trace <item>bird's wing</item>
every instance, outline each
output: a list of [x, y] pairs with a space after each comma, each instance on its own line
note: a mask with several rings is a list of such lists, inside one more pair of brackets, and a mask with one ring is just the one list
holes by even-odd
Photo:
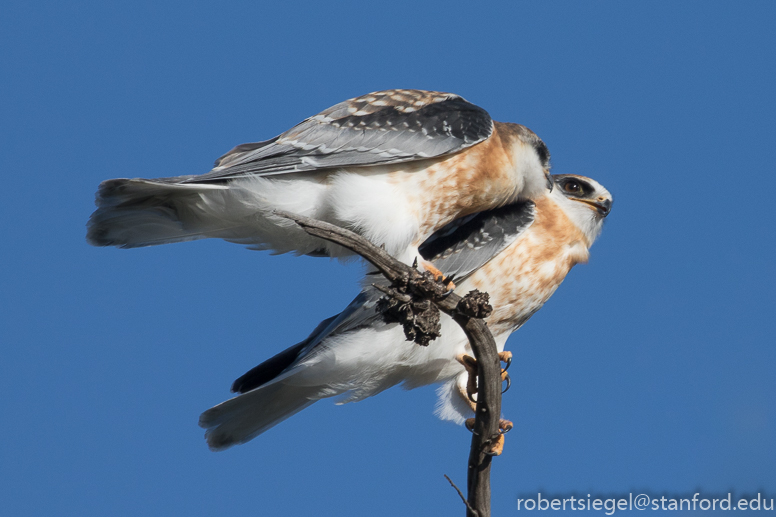
[[[308, 358], [326, 349], [325, 338], [367, 326], [373, 327], [381, 325], [387, 325], [382, 316], [375, 308], [377, 301], [384, 295], [373, 287], [367, 287], [353, 300], [343, 312], [321, 322], [311, 334], [303, 341], [283, 351], [255, 367], [235, 381], [232, 386], [232, 392], [245, 393], [265, 384], [271, 381], [279, 380], [284, 373], [288, 372], [303, 359]], [[381, 283], [388, 285], [387, 280], [381, 279]]]
[[[460, 280], [472, 274], [517, 239], [520, 234], [531, 225], [535, 217], [535, 205], [531, 200], [508, 205], [497, 209], [477, 213], [454, 221], [432, 235], [420, 248], [421, 255], [449, 276], [453, 275]], [[232, 387], [232, 392], [245, 393], [272, 381], [279, 380], [289, 374], [300, 362], [326, 350], [329, 337], [367, 327], [375, 328], [389, 324], [375, 308], [383, 293], [371, 285], [365, 288], [348, 306], [342, 313], [324, 320], [305, 340], [287, 349], [257, 366], [236, 380]], [[388, 286], [388, 281], [379, 275], [373, 282]]]
[[388, 90], [369, 94], [342, 102], [302, 122], [279, 136], [267, 141], [240, 145], [218, 159], [213, 170], [205, 175], [178, 179], [184, 182], [202, 183], [258, 175], [264, 176], [332, 168], [386, 164], [433, 158], [457, 152], [487, 139], [493, 131], [493, 121], [486, 111], [455, 94], [418, 90]]
[[531, 225], [535, 218], [535, 204], [529, 200], [511, 204], [495, 209], [476, 213], [453, 221], [430, 236], [419, 248], [420, 255], [446, 275], [460, 281], [472, 274], [517, 239], [519, 235]]

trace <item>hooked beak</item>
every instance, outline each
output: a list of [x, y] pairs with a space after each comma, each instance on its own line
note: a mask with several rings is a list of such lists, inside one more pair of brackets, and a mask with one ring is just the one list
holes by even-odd
[[595, 205], [599, 214], [605, 217], [610, 213], [612, 205], [612, 199], [606, 199], [596, 204]]
[[602, 216], [605, 217], [610, 213], [612, 205], [612, 199], [605, 199], [596, 201], [592, 201], [579, 199], [573, 199], [576, 201], [584, 203], [589, 205], [596, 209], [597, 213]]
[[548, 188], [549, 192], [552, 192], [554, 185], [554, 183], [551, 175], [549, 171], [545, 171], [545, 172], [547, 188]]

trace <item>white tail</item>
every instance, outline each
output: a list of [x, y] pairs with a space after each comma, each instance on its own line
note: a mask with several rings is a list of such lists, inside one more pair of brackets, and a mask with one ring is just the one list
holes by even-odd
[[117, 179], [103, 182], [98, 190], [96, 202], [98, 208], [92, 215], [87, 225], [87, 242], [96, 246], [139, 247], [207, 238], [219, 238], [260, 249], [272, 250], [278, 253], [294, 251], [300, 254], [315, 253], [318, 249], [325, 255], [333, 250], [321, 241], [311, 237], [291, 222], [273, 214], [274, 209], [309, 212], [315, 209], [314, 199], [323, 187], [312, 182], [298, 182], [290, 189], [287, 182], [256, 179], [227, 185], [217, 184], [182, 183], [171, 180]]
[[320, 387], [298, 386], [285, 384], [281, 381], [265, 385], [226, 401], [202, 413], [199, 420], [199, 425], [206, 429], [206, 440], [211, 450], [218, 451], [247, 442], [284, 420], [319, 400]]

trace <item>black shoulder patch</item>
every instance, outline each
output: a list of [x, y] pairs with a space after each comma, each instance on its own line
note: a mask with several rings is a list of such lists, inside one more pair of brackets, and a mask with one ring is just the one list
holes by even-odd
[[527, 228], [533, 223], [535, 216], [535, 204], [529, 200], [511, 204], [495, 209], [481, 212], [457, 219], [436, 232], [418, 248], [422, 257], [431, 262], [446, 275], [453, 275], [459, 280], [471, 274], [481, 267], [514, 241]]
[[404, 131], [420, 133], [429, 138], [440, 137], [452, 137], [465, 143], [478, 142], [490, 136], [492, 129], [492, 120], [487, 111], [459, 97], [425, 105], [419, 109], [409, 112], [403, 111], [404, 106], [387, 106], [369, 113], [360, 115], [347, 115], [330, 122], [332, 126], [345, 129], [366, 130], [382, 129], [392, 131]]

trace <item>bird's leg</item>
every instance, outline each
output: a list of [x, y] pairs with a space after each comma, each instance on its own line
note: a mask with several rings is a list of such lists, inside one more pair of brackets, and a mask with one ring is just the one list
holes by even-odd
[[513, 354], [509, 351], [503, 351], [498, 353], [498, 358], [499, 356], [500, 361], [505, 363], [505, 367], [502, 370], [502, 381], [504, 375], [511, 365]]
[[501, 371], [501, 378], [502, 382], [506, 381], [507, 383], [506, 387], [503, 389], [502, 394], [509, 390], [511, 386], [511, 381], [510, 377], [507, 372], [507, 371], [511, 365], [512, 359], [512, 353], [508, 351], [498, 352], [498, 354], [500, 361], [505, 363], [504, 367]]
[[473, 396], [478, 392], [477, 382], [478, 368], [476, 359], [473, 357], [466, 354], [463, 354], [455, 358], [465, 367], [468, 377], [466, 389], [466, 397], [464, 397], [473, 408], [476, 406], [476, 401]]
[[[466, 354], [462, 354], [456, 358], [464, 367], [467, 370], [468, 376], [467, 384], [465, 392], [459, 385], [459, 395], [468, 403], [472, 410], [476, 412], [476, 402], [473, 395], [477, 393], [477, 382], [478, 368], [476, 359]], [[505, 419], [499, 419], [499, 435], [491, 446], [488, 454], [493, 455], [499, 455], [503, 452], [504, 442], [504, 434], [510, 431], [513, 427], [513, 423]], [[501, 372], [502, 383], [505, 379], [509, 384], [509, 376], [506, 371], [511, 364], [512, 352], [505, 351], [498, 354], [500, 360], [507, 364]], [[475, 422], [475, 418], [470, 418], [465, 421], [465, 425], [469, 431], [473, 431]]]
[[454, 290], [456, 286], [451, 279], [445, 276], [442, 272], [434, 266], [431, 262], [421, 259], [421, 263], [424, 269], [432, 273], [437, 281], [444, 282], [447, 286], [450, 291]]
[[[462, 364], [468, 373], [467, 389], [468, 401], [474, 402], [473, 395], [477, 393], [477, 379], [478, 371], [477, 360], [473, 357], [466, 354], [462, 354], [456, 358], [458, 362]], [[511, 364], [512, 358], [512, 353], [508, 351], [498, 352], [500, 361], [506, 363], [505, 367], [501, 370], [501, 380], [508, 383], [507, 387], [504, 391], [508, 391], [510, 384], [510, 380], [507, 370]]]
[[[488, 455], [497, 456], [502, 454], [505, 443], [505, 439], [504, 435], [513, 428], [513, 424], [511, 421], [504, 419], [499, 419], [499, 433], [496, 439], [491, 442], [490, 448], [487, 452]], [[465, 421], [465, 425], [470, 432], [473, 432], [475, 422], [475, 418], [470, 418]]]

